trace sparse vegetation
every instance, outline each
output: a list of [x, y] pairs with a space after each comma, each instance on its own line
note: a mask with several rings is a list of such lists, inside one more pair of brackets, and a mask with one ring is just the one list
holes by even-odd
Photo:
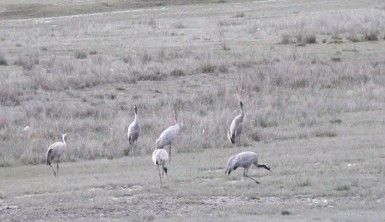
[[336, 189], [338, 191], [349, 191], [350, 190], [350, 186], [348, 185], [338, 185]]
[[206, 62], [202, 64], [201, 67], [201, 72], [204, 73], [214, 73], [216, 68], [216, 66], [208, 62]]
[[245, 13], [243, 12], [237, 12], [235, 16], [235, 18], [240, 18], [245, 17]]
[[220, 64], [218, 67], [218, 71], [222, 73], [228, 73], [229, 72], [228, 68], [226, 64]]
[[84, 51], [77, 50], [76, 52], [75, 50], [74, 57], [78, 59], [83, 59], [87, 58], [87, 53]]
[[[385, 58], [383, 54], [385, 30], [385, 11], [366, 2], [355, 0], [348, 5], [337, 0], [322, 4], [316, 1], [302, 1], [300, 9], [289, 1], [241, 2], [224, 1], [220, 4], [205, 4], [212, 1], [159, 1], [113, 1], [103, 4], [87, 1], [70, 11], [67, 5], [29, 5], [24, 13], [24, 1], [15, 3], [20, 10], [8, 11], [16, 6], [3, 7], [7, 13], [1, 13], [0, 39], [7, 65], [0, 66], [0, 188], [0, 221], [17, 220], [52, 220], [80, 220], [87, 214], [87, 220], [181, 220], [181, 215], [192, 220], [227, 220], [252, 221], [261, 217], [267, 220], [291, 214], [284, 219], [333, 220], [379, 220], [381, 214], [384, 150], [383, 145], [385, 94]], [[148, 156], [154, 149], [154, 143], [160, 132], [172, 122], [172, 109], [177, 109], [179, 120], [185, 125], [176, 143], [169, 174], [161, 193], [155, 184], [157, 173]], [[225, 177], [222, 169], [229, 156], [244, 150], [256, 151], [261, 161], [271, 165], [272, 173], [250, 169], [249, 173], [262, 183], [257, 186], [241, 179], [242, 171]], [[44, 163], [47, 146], [58, 139], [63, 132], [68, 132], [69, 150], [63, 158], [62, 177], [54, 181]], [[239, 145], [234, 147], [226, 137], [229, 122], [238, 112], [239, 99], [245, 103], [244, 134]], [[140, 112], [142, 134], [135, 150], [129, 147], [126, 134], [128, 125], [132, 120], [132, 104], [137, 104]], [[90, 13], [89, 15], [61, 17], [72, 13]], [[139, 9], [123, 11], [134, 4]], [[117, 9], [122, 10], [115, 13], [98, 13]], [[29, 18], [42, 15], [54, 18]], [[12, 21], [7, 18], [26, 18]]]
[[184, 71], [179, 69], [175, 69], [171, 71], [170, 75], [173, 76], [182, 76], [186, 74], [183, 72]]
[[174, 23], [173, 26], [178, 29], [182, 29], [186, 28], [184, 24], [181, 22], [176, 22], [178, 23]]
[[130, 55], [127, 55], [125, 56], [121, 59], [125, 62], [123, 63], [132, 64], [133, 59], [132, 58]]
[[282, 210], [281, 213], [281, 215], [286, 216], [287, 215], [291, 215], [291, 212], [287, 210]]
[[29, 49], [31, 50], [28, 50], [15, 61], [15, 65], [22, 66], [24, 70], [32, 70], [35, 65], [39, 64], [39, 54], [38, 52], [33, 50], [34, 49]]
[[150, 27], [154, 29], [157, 28], [157, 23], [155, 19], [156, 18], [150, 18], [150, 19], [145, 22], [150, 26]]
[[286, 34], [282, 34], [281, 44], [289, 44], [293, 43], [290, 36], [289, 35], [285, 33]]
[[340, 62], [343, 60], [339, 57], [333, 57], [332, 56], [331, 61], [336, 62]]
[[316, 36], [313, 34], [298, 34], [296, 37], [296, 43], [299, 44], [315, 44], [316, 42]]
[[366, 33], [364, 39], [367, 41], [377, 41], [378, 39], [378, 34], [377, 32], [373, 32], [373, 31], [369, 33]]

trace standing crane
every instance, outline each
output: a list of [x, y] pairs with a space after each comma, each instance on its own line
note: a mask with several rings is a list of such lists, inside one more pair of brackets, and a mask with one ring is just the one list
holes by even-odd
[[177, 120], [177, 115], [175, 109], [174, 111], [174, 116], [175, 124], [169, 127], [162, 132], [159, 137], [156, 141], [156, 147], [157, 149], [161, 149], [167, 146], [169, 146], [169, 151], [170, 163], [171, 161], [171, 146], [173, 142], [178, 135], [181, 127]]
[[244, 179], [245, 177], [249, 178], [258, 184], [259, 184], [259, 182], [253, 178], [247, 175], [248, 171], [249, 168], [253, 165], [254, 165], [258, 168], [265, 168], [265, 169], [270, 171], [270, 166], [266, 164], [258, 164], [258, 160], [257, 155], [255, 152], [247, 151], [246, 152], [242, 152], [230, 157], [228, 160], [227, 164], [227, 168], [225, 172], [225, 174], [229, 175], [230, 173], [240, 167], [244, 168], [243, 177]]
[[243, 124], [243, 119], [244, 115], [243, 110], [243, 104], [241, 100], [240, 105], [240, 107], [241, 113], [234, 118], [231, 123], [227, 136], [231, 143], [235, 144], [237, 139], [240, 143], [240, 136], [242, 132]]
[[138, 138], [140, 134], [140, 129], [139, 120], [137, 112], [137, 107], [138, 106], [134, 105], [134, 110], [135, 116], [133, 122], [129, 125], [127, 133], [128, 138], [130, 146], [131, 144], [132, 146], [135, 142], [135, 146], [136, 148]]
[[[53, 171], [54, 175], [58, 177], [58, 171], [59, 167], [60, 157], [65, 151], [67, 147], [67, 145], [65, 139], [65, 138], [67, 134], [66, 133], [62, 135], [62, 141], [53, 143], [48, 148], [46, 155], [46, 159], [47, 165], [49, 165]], [[55, 159], [57, 164], [57, 169], [55, 173], [55, 171], [51, 164], [52, 164]]]
[[[162, 188], [162, 175], [165, 173], [167, 176], [167, 167], [165, 167], [165, 165], [169, 158], [167, 151], [163, 149], [155, 149], [153, 152], [152, 156], [152, 160], [155, 166], [156, 165], [158, 167], [158, 171], [160, 180], [160, 185]], [[162, 173], [160, 167], [160, 165], [162, 168]]]

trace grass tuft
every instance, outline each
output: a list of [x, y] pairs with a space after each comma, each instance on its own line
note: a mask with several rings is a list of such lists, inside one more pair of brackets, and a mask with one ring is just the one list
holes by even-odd
[[245, 13], [243, 12], [238, 12], [235, 14], [235, 18], [241, 18], [245, 17]]
[[378, 32], [374, 31], [373, 31], [369, 33], [365, 33], [364, 39], [366, 40], [364, 41], [377, 41], [378, 39]]
[[216, 66], [210, 63], [206, 62], [207, 63], [203, 63], [200, 68], [202, 73], [214, 73], [216, 69]]
[[187, 27], [181, 22], [176, 22], [178, 23], [174, 23], [173, 26], [178, 29], [183, 29]]
[[87, 58], [87, 53], [84, 51], [77, 50], [79, 51], [75, 51], [74, 56], [76, 59], [83, 59]]
[[337, 137], [337, 133], [333, 131], [329, 130], [318, 130], [315, 132], [315, 136], [318, 137]]
[[186, 73], [182, 70], [178, 69], [175, 69], [171, 71], [170, 74], [172, 76], [177, 76], [178, 77], [186, 75], [184, 74]]
[[293, 214], [289, 211], [287, 210], [282, 210], [281, 213], [281, 215], [285, 216]]
[[336, 189], [334, 190], [341, 191], [349, 191], [351, 189], [349, 185], [338, 185]]
[[304, 181], [299, 182], [298, 181], [297, 186], [302, 187], [306, 187], [311, 186], [311, 181], [310, 180], [306, 180]]
[[290, 44], [294, 42], [292, 41], [290, 36], [291, 35], [289, 35], [285, 33], [286, 34], [282, 34], [281, 37], [281, 44]]
[[15, 61], [15, 65], [17, 65], [22, 66], [24, 70], [32, 70], [35, 65], [39, 64], [39, 53], [36, 51], [31, 50], [29, 51], [28, 51], [22, 55]]

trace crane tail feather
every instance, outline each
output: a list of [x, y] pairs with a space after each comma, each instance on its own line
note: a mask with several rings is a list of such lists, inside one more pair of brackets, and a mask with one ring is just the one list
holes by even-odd
[[47, 153], [46, 159], [47, 165], [51, 165], [51, 157], [52, 149], [50, 149]]
[[235, 134], [230, 132], [230, 130], [229, 130], [227, 135], [229, 140], [230, 140], [230, 142], [234, 144], [235, 142]]
[[129, 136], [129, 144], [132, 144], [133, 143], [132, 138], [133, 137]]
[[234, 145], [235, 143], [235, 134], [232, 134], [230, 138], [230, 140]]

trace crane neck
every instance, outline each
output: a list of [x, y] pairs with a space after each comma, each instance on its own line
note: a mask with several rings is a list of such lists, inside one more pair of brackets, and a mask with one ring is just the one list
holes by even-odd
[[62, 136], [63, 141], [64, 145], [65, 143], [66, 145], [65, 136]]
[[135, 117], [134, 118], [134, 122], [137, 122], [138, 121], [138, 117], [137, 108], [135, 105], [134, 111]]
[[176, 128], [176, 133], [178, 134], [181, 128], [180, 124], [178, 123], [175, 124]]
[[177, 114], [175, 110], [174, 111], [174, 118], [175, 124], [178, 124], [177, 118]]

